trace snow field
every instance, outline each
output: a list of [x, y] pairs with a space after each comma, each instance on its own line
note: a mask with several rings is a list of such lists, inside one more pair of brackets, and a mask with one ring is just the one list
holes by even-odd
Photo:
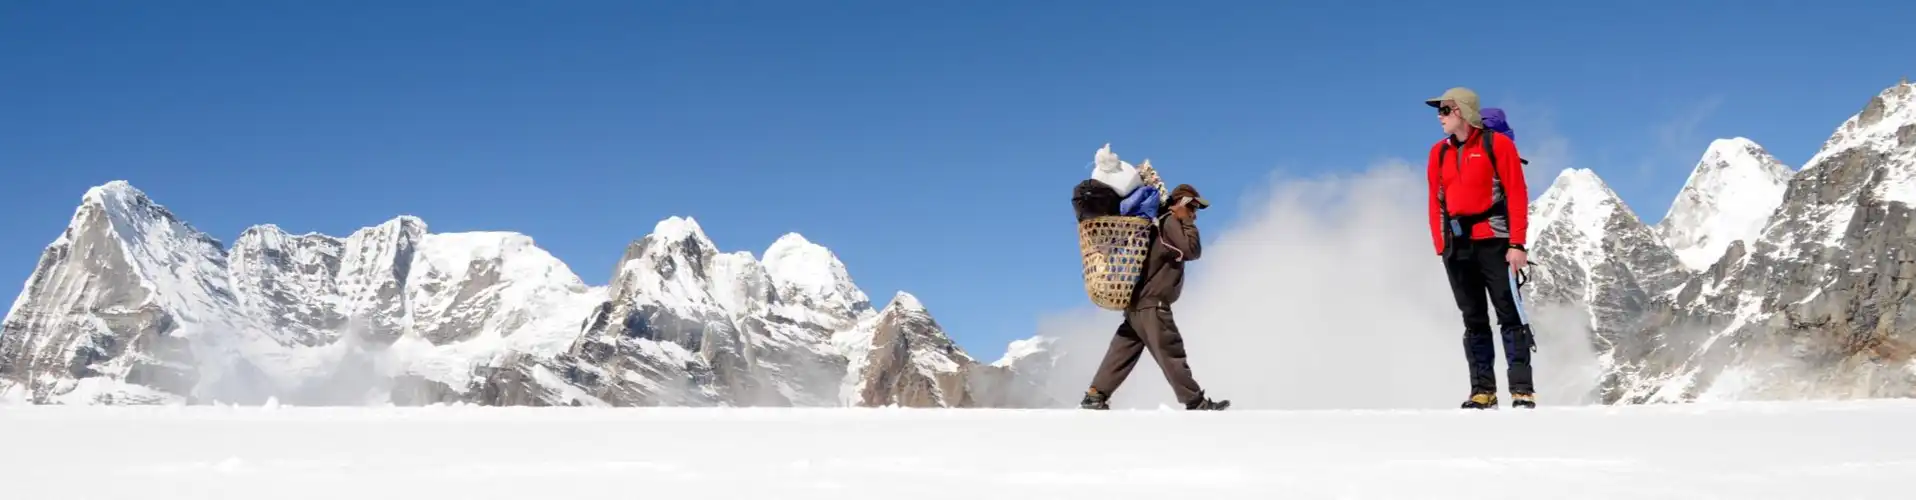
[[388, 408], [0, 406], [0, 440], [10, 452], [0, 459], [0, 478], [11, 498], [260, 498], [281, 499], [562, 498], [576, 494], [607, 494], [622, 498], [1100, 498], [1368, 498], [1387, 499], [1499, 498], [1768, 499], [1908, 498], [1916, 468], [1916, 434], [1904, 430], [1916, 413], [1916, 400], [1547, 408], [1529, 411], [1174, 411], [593, 408]]

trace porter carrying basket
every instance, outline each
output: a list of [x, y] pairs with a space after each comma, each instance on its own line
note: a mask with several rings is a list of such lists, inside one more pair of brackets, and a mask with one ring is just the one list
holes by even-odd
[[[1112, 215], [1088, 218], [1078, 223], [1078, 234], [1083, 266], [1083, 278], [1086, 291], [1093, 304], [1106, 310], [1122, 310], [1128, 307], [1134, 289], [1142, 277], [1156, 221], [1149, 218], [1133, 216]], [[1168, 193], [1147, 159], [1139, 168], [1143, 179], [1157, 190], [1161, 202], [1168, 198]]]

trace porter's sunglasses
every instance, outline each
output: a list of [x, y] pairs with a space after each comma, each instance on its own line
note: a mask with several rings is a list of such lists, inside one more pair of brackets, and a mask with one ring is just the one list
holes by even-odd
[[1453, 107], [1446, 105], [1438, 107], [1438, 116], [1447, 116], [1453, 111]]

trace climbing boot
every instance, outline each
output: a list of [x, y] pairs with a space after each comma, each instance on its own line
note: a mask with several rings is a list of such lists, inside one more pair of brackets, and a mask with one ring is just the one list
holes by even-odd
[[1220, 411], [1227, 409], [1232, 403], [1228, 400], [1213, 400], [1209, 398], [1204, 398], [1194, 403], [1187, 404], [1187, 410]]
[[1081, 401], [1080, 408], [1090, 410], [1107, 410], [1110, 408], [1108, 402], [1108, 395], [1102, 393], [1093, 388], [1087, 390], [1085, 395]]
[[1536, 406], [1534, 393], [1512, 393], [1512, 407], [1518, 408], [1534, 409]]
[[1498, 402], [1494, 393], [1475, 393], [1460, 406], [1464, 409], [1494, 409], [1498, 407]]

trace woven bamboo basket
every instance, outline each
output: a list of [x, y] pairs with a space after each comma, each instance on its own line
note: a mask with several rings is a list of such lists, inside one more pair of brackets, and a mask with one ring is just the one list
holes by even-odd
[[[1155, 221], [1144, 217], [1114, 215], [1089, 218], [1078, 223], [1079, 244], [1082, 258], [1085, 290], [1093, 304], [1106, 310], [1122, 310], [1128, 307], [1133, 291], [1143, 273]], [[1170, 197], [1148, 159], [1138, 167], [1143, 180], [1156, 188], [1161, 202]]]
[[1093, 303], [1103, 309], [1122, 310], [1128, 306], [1133, 289], [1143, 272], [1153, 221], [1142, 217], [1118, 216], [1105, 216], [1086, 219], [1079, 223], [1079, 239], [1083, 265], [1083, 274], [1086, 291]]

